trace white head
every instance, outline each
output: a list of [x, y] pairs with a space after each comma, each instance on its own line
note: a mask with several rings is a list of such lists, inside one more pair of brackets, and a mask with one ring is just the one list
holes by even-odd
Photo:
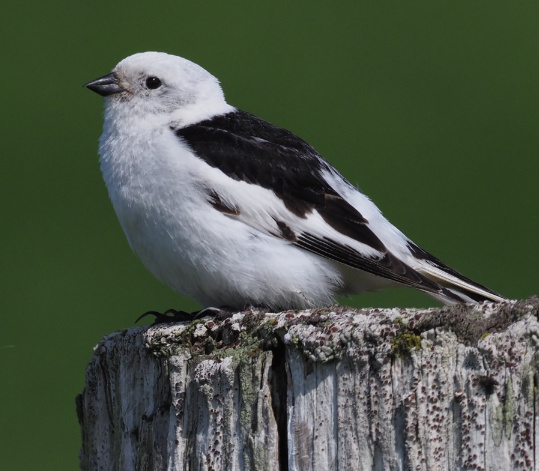
[[119, 62], [110, 74], [86, 84], [88, 88], [106, 97], [107, 112], [126, 114], [144, 117], [161, 115], [168, 120], [176, 121], [183, 126], [212, 116], [234, 110], [226, 102], [218, 80], [203, 68], [188, 60], [180, 57], [158, 52], [146, 52], [132, 55]]

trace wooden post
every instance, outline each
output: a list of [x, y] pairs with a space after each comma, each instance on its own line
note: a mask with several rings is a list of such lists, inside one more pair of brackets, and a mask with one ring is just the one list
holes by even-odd
[[486, 470], [536, 469], [539, 465], [536, 449], [539, 431], [536, 411], [539, 356], [539, 297], [522, 301], [418, 310], [408, 309], [380, 309], [358, 310], [342, 307], [273, 314], [248, 310], [222, 322], [205, 319], [193, 323], [138, 327], [106, 336], [97, 346], [86, 373], [86, 387], [76, 401], [82, 432], [81, 466], [82, 470], [218, 470]]

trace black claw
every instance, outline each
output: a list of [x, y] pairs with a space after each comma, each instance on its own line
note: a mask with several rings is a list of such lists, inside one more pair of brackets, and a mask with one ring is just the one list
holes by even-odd
[[197, 318], [197, 312], [193, 313], [188, 313], [184, 311], [180, 311], [173, 309], [168, 309], [162, 313], [155, 311], [148, 311], [139, 316], [135, 322], [136, 323], [145, 317], [149, 315], [155, 316], [154, 325], [159, 324], [171, 323], [180, 322], [190, 322]]
[[135, 322], [136, 323], [147, 316], [151, 315], [156, 317], [155, 318], [153, 325], [180, 322], [191, 322], [196, 319], [199, 319], [206, 316], [214, 317], [218, 321], [224, 320], [232, 316], [236, 311], [228, 306], [223, 306], [219, 308], [215, 307], [208, 307], [201, 310], [190, 313], [173, 309], [168, 309], [162, 313], [157, 311], [148, 311], [139, 316]]
[[196, 313], [196, 318], [200, 318], [206, 316], [213, 316], [217, 321], [221, 321], [231, 317], [237, 311], [228, 306], [222, 306], [220, 307], [207, 307], [201, 310]]

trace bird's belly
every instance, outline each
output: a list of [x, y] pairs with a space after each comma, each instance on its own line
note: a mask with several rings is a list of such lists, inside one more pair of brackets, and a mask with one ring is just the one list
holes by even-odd
[[[147, 268], [159, 279], [180, 293], [192, 297], [204, 306], [217, 306], [226, 305], [240, 309], [250, 305], [265, 306], [275, 309], [304, 308], [331, 304], [341, 283], [340, 275], [331, 262], [298, 248], [283, 240], [256, 230], [212, 208], [206, 201], [188, 201], [180, 205], [162, 204], [158, 205], [138, 202], [113, 202], [122, 226], [131, 246]], [[176, 208], [173, 212], [164, 208]]]

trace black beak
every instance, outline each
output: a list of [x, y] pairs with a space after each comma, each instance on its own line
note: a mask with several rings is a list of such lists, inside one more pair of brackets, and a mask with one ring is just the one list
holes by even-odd
[[105, 97], [110, 95], [124, 91], [124, 89], [118, 84], [118, 80], [114, 74], [112, 73], [109, 74], [94, 80], [84, 85], [87, 88]]

